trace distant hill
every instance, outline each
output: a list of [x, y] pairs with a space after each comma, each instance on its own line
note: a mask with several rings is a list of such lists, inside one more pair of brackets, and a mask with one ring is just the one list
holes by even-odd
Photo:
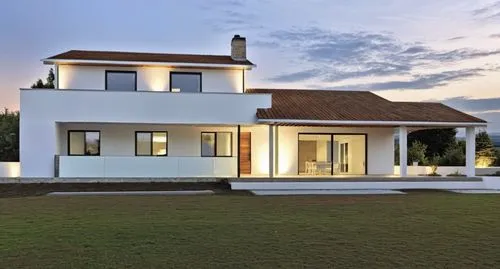
[[490, 136], [490, 137], [495, 147], [496, 148], [500, 148], [500, 133], [493, 133], [488, 135]]
[[[495, 148], [500, 149], [500, 133], [489, 133], [489, 135], [495, 147]], [[457, 140], [465, 140], [465, 137], [461, 136], [457, 136]]]

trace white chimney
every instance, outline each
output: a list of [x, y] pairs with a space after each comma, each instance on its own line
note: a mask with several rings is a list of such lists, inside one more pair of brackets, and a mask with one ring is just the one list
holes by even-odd
[[246, 55], [246, 38], [239, 35], [234, 35], [234, 36], [231, 41], [231, 58], [236, 61], [245, 61], [247, 60]]

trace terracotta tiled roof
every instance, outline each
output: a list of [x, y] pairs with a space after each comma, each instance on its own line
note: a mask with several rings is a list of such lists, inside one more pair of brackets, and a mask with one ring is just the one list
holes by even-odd
[[249, 61], [239, 61], [233, 60], [229, 55], [207, 55], [185, 54], [146, 53], [130, 52], [108, 51], [97, 51], [75, 50], [72, 50], [47, 58], [47, 60], [84, 60], [107, 61], [141, 62], [155, 62], [159, 63], [163, 62], [172, 63], [184, 63], [207, 64], [245, 65], [254, 65]]
[[333, 121], [402, 121], [425, 122], [452, 122], [475, 123], [487, 123], [485, 121], [454, 109], [440, 103], [416, 102], [393, 102], [367, 91], [346, 91], [324, 90], [303, 90], [281, 89], [246, 89], [248, 93], [272, 93], [272, 107], [268, 109], [258, 109], [257, 118], [262, 119], [318, 120]]

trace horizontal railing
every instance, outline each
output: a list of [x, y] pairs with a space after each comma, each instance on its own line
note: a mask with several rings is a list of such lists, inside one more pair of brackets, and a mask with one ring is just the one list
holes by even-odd
[[59, 177], [80, 177], [97, 178], [110, 177], [115, 178], [140, 177], [151, 178], [174, 177], [237, 177], [237, 157], [170, 157], [126, 156], [59, 156]]
[[[256, 120], [256, 109], [271, 107], [271, 94], [217, 93], [181, 93], [159, 92], [141, 92], [137, 91], [131, 92], [88, 90], [49, 90], [33, 89], [31, 90], [21, 90], [21, 118], [26, 119], [39, 119], [50, 123], [59, 122], [84, 122], [129, 123], [182, 124], [254, 124]], [[40, 121], [26, 121], [30, 123], [35, 122], [39, 125]]]

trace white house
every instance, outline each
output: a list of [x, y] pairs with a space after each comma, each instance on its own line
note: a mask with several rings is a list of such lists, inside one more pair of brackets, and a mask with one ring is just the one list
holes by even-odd
[[391, 102], [370, 92], [272, 89], [252, 89], [247, 87], [246, 74], [256, 66], [246, 58], [246, 39], [237, 35], [231, 40], [231, 55], [199, 55], [72, 50], [44, 59], [43, 63], [55, 66], [56, 89], [21, 89], [20, 155], [22, 177], [135, 177], [161, 178], [205, 177], [210, 178], [365, 175], [392, 175], [394, 171], [394, 131], [399, 132], [401, 153], [400, 176], [406, 176], [406, 136], [409, 131], [424, 128], [461, 127], [467, 129], [467, 176], [474, 176], [475, 127], [485, 126], [487, 122], [438, 103]]

